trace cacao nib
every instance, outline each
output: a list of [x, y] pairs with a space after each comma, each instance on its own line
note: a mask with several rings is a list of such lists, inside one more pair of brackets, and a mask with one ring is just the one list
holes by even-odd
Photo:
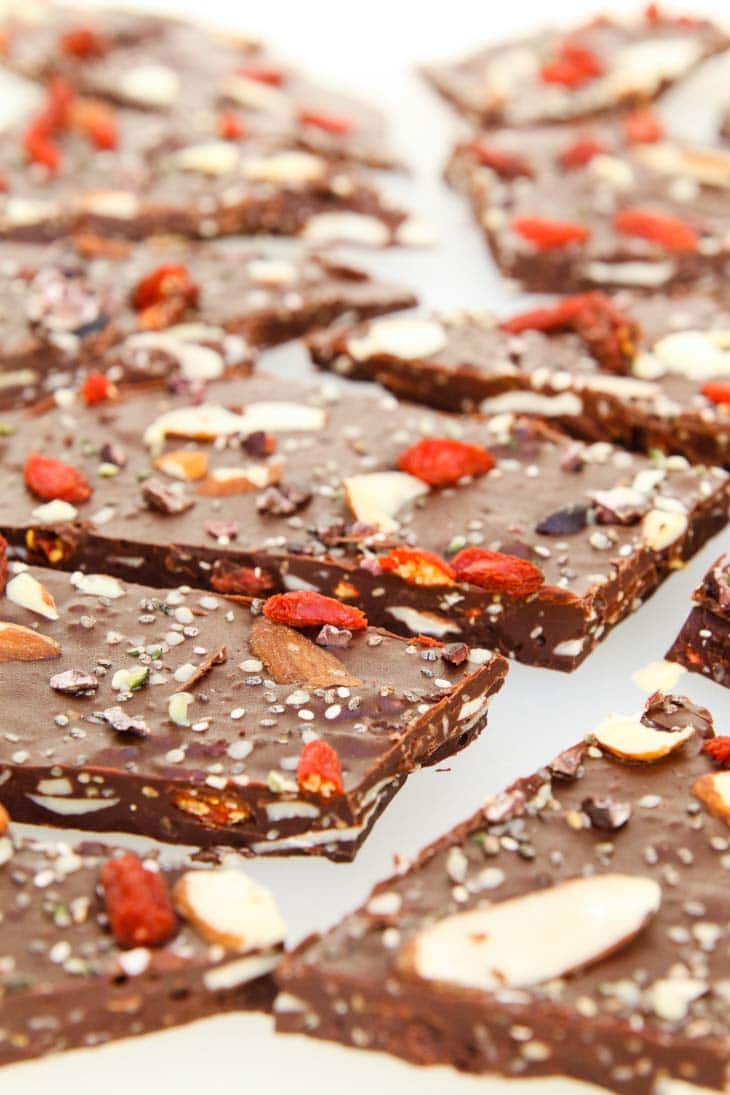
[[586, 528], [587, 524], [588, 506], [578, 504], [562, 510], [556, 511], [545, 518], [537, 524], [536, 531], [541, 534], [558, 536], [574, 534]]

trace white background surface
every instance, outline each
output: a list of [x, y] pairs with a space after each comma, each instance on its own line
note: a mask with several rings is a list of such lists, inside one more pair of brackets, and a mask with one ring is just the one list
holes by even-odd
[[[416, 288], [425, 306], [500, 306], [509, 303], [462, 202], [441, 184], [440, 171], [455, 124], [449, 112], [411, 75], [414, 62], [458, 53], [485, 41], [538, 25], [552, 14], [537, 0], [513, 0], [510, 4], [452, 0], [418, 4], [395, 0], [335, 3], [330, 0], [266, 0], [261, 4], [240, 4], [233, 0], [187, 0], [173, 8], [258, 34], [275, 43], [280, 53], [304, 64], [318, 77], [371, 96], [388, 111], [397, 147], [415, 171], [390, 189], [432, 221], [441, 240], [437, 249], [419, 252], [359, 253], [351, 257]], [[611, 710], [631, 713], [643, 700], [629, 674], [664, 653], [687, 613], [691, 589], [730, 536], [726, 534], [710, 544], [685, 572], [676, 574], [639, 613], [616, 629], [579, 670], [570, 676], [514, 665], [505, 688], [493, 703], [489, 726], [479, 741], [443, 768], [416, 773], [384, 813], [353, 865], [335, 865], [312, 857], [252, 862], [245, 868], [273, 888], [290, 925], [293, 942], [309, 930], [322, 929], [363, 900], [374, 882], [390, 873], [394, 854], [409, 856], [477, 808], [484, 798], [576, 741]], [[146, 1037], [3, 1069], [2, 1095], [127, 1095], [131, 1092], [218, 1093], [346, 1092], [350, 1095], [370, 1095], [376, 1090], [404, 1095], [522, 1091], [522, 1085], [465, 1077], [445, 1069], [416, 1069], [395, 1060], [300, 1038], [274, 1038], [268, 1018], [237, 1014]], [[730, 692], [688, 673], [678, 688], [713, 709], [719, 732], [730, 733]], [[263, 359], [289, 371], [306, 367], [302, 350], [288, 346]], [[562, 22], [591, 14], [596, 9], [585, 0], [561, 0], [555, 12]], [[708, 0], [701, 8], [686, 2], [684, 10], [727, 13], [727, 0]], [[527, 1087], [557, 1095], [566, 1087], [557, 1081]], [[692, 108], [684, 113], [685, 127], [696, 134], [699, 121]], [[717, 77], [706, 82], [716, 100], [721, 82]], [[695, 100], [708, 107], [708, 95]]]

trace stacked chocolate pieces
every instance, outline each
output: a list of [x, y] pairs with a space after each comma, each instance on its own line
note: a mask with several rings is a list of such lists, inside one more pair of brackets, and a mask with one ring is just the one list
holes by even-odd
[[693, 594], [693, 599], [696, 603], [691, 610], [666, 658], [680, 663], [692, 671], [703, 675], [723, 686], [730, 687], [730, 559], [724, 553], [714, 562]]

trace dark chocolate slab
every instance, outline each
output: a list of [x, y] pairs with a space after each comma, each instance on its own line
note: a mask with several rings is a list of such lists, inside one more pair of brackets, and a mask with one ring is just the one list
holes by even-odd
[[[728, 269], [727, 217], [730, 206], [730, 157], [724, 149], [685, 146], [671, 141], [631, 142], [622, 123], [496, 130], [456, 146], [447, 169], [448, 179], [466, 194], [501, 272], [532, 291], [549, 292], [624, 287], [645, 291], [722, 285]], [[567, 224], [585, 237], [549, 247], [539, 246], [517, 229], [535, 218], [559, 225]], [[679, 238], [673, 226], [668, 237], [651, 228], [649, 237], [635, 234], [618, 227], [626, 221], [616, 219], [637, 212], [681, 222]], [[566, 167], [562, 158], [586, 138], [599, 144], [601, 151], [581, 165]], [[505, 153], [518, 157], [520, 166], [500, 166], [501, 174], [485, 162]]]
[[[433, 87], [459, 112], [484, 125], [527, 125], [568, 122], [609, 114], [628, 104], [649, 102], [674, 83], [688, 74], [700, 61], [727, 46], [727, 35], [719, 26], [691, 15], [680, 17], [661, 11], [652, 3], [642, 15], [625, 17], [603, 15], [571, 28], [545, 29], [513, 41], [484, 47], [461, 59], [424, 66], [423, 74]], [[592, 55], [583, 78], [570, 79], [570, 58], [565, 64], [565, 46], [587, 51]]]
[[[8, 413], [2, 420], [0, 487], [4, 503], [0, 527], [21, 557], [70, 569], [107, 572], [149, 585], [174, 586], [182, 583], [259, 596], [281, 589], [311, 588], [362, 606], [371, 623], [403, 632], [497, 649], [529, 664], [572, 670], [606, 633], [727, 522], [730, 481], [722, 468], [689, 467], [682, 457], [648, 459], [604, 444], [577, 446], [544, 426], [502, 414], [491, 419], [446, 416], [384, 397], [360, 397], [258, 377], [208, 386], [205, 404], [189, 404], [183, 396], [152, 393], [91, 407], [64, 405], [35, 416]], [[401, 543], [448, 557], [469, 545], [527, 558], [542, 571], [544, 586], [528, 597], [494, 593], [443, 575], [433, 584], [414, 583], [381, 566], [380, 559]], [[425, 437], [455, 438], [490, 449], [498, 465], [486, 475], [437, 490], [395, 468], [404, 451]], [[23, 469], [32, 451], [59, 456], [84, 472], [94, 493], [89, 501], [74, 506], [52, 502], [42, 508], [23, 482]], [[190, 459], [207, 462], [206, 479], [183, 482], [165, 476]], [[116, 464], [110, 467], [109, 442], [120, 447]]]
[[[251, 904], [241, 899], [226, 911], [250, 925], [252, 945], [238, 948], [205, 938], [194, 923], [179, 916], [174, 935], [162, 945], [127, 948], [118, 944], [110, 931], [103, 898], [101, 871], [114, 852], [96, 843], [74, 847], [60, 842], [46, 843], [7, 835], [0, 837], [0, 879], [2, 938], [0, 945], [0, 1066], [76, 1047], [93, 1047], [121, 1038], [175, 1026], [225, 1011], [269, 1010], [275, 992], [270, 972], [279, 960], [285, 930], [270, 896], [257, 883], [252, 883]], [[237, 897], [231, 875], [246, 877], [233, 867], [223, 871], [212, 871], [194, 867], [196, 880]], [[144, 866], [159, 869], [166, 888], [172, 889], [185, 872], [160, 865], [150, 855]]]
[[[478, 650], [458, 668], [437, 653], [376, 630], [354, 633], [347, 646], [326, 649], [302, 634], [296, 651], [297, 634], [252, 616], [248, 607], [184, 586], [167, 591], [123, 583], [106, 575], [89, 576], [34, 568], [11, 577], [1, 607], [0, 660], [13, 638], [5, 624], [35, 629], [49, 658], [3, 663], [6, 731], [0, 736], [0, 799], [16, 821], [137, 834], [168, 842], [200, 846], [234, 846], [247, 854], [306, 853], [351, 860], [378, 814], [414, 767], [433, 762], [470, 742], [485, 726], [489, 699], [502, 685], [508, 666], [502, 657]], [[328, 743], [340, 758], [344, 792], [327, 797], [297, 784], [297, 765], [304, 746], [316, 738]], [[282, 679], [275, 654], [284, 650], [291, 670]], [[55, 608], [43, 604], [38, 583], [53, 597]], [[18, 633], [20, 644], [36, 638]]]
[[[587, 441], [605, 440], [644, 452], [655, 450], [681, 454], [694, 463], [730, 464], [730, 385], [726, 402], [715, 402], [702, 392], [707, 383], [730, 381], [730, 355], [725, 348], [730, 316], [723, 294], [692, 292], [673, 299], [625, 290], [596, 301], [600, 312], [612, 309], [616, 325], [595, 323], [599, 346], [564, 327], [553, 330], [527, 329], [515, 334], [508, 329], [513, 317], [502, 318], [487, 312], [455, 312], [376, 321], [317, 333], [307, 340], [313, 361], [320, 367], [348, 377], [378, 381], [400, 396], [454, 412], [517, 410], [548, 418], [561, 428]], [[615, 348], [609, 361], [601, 352], [609, 341]], [[544, 304], [548, 314], [560, 301]], [[588, 312], [597, 305], [587, 302]]]
[[[595, 730], [604, 746], [580, 744], [533, 776], [517, 782], [462, 825], [425, 850], [410, 868], [378, 885], [366, 903], [325, 935], [306, 939], [278, 968], [277, 1028], [391, 1053], [418, 1064], [450, 1063], [463, 1070], [515, 1078], [554, 1076], [588, 1082], [625, 1095], [727, 1090], [730, 1047], [727, 1018], [730, 959], [727, 946], [728, 905], [724, 881], [729, 864], [730, 778], [701, 751], [706, 737], [713, 734], [711, 715], [682, 698], [654, 695], [640, 720], [624, 720], [634, 756], [645, 748], [672, 752], [652, 762], [621, 759], [607, 749], [607, 735], [615, 734], [616, 716]], [[489, 932], [498, 928], [501, 915], [501, 953], [489, 952]], [[513, 932], [499, 911], [503, 901], [510, 904]], [[621, 919], [637, 900], [634, 923]], [[531, 907], [532, 921], [521, 919]]]
[[728, 556], [724, 553], [715, 561], [693, 593], [695, 603], [668, 653], [667, 658], [726, 687], [730, 687], [730, 573]]
[[[273, 345], [343, 317], [369, 316], [412, 304], [411, 293], [375, 280], [362, 271], [322, 255], [254, 250], [241, 242], [189, 244], [154, 242], [134, 246], [85, 237], [73, 244], [0, 244], [0, 321], [5, 335], [0, 353], [0, 408], [33, 403], [64, 388], [76, 388], [86, 371], [105, 371], [118, 386], [186, 382], [196, 384], [222, 376], [249, 373], [256, 347]], [[183, 265], [198, 295], [164, 318], [153, 303], [150, 313], [133, 307], [136, 287], [161, 267]]]

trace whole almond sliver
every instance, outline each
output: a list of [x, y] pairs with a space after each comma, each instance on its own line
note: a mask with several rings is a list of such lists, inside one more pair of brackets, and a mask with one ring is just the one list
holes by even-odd
[[254, 622], [249, 641], [250, 652], [263, 662], [270, 677], [279, 684], [296, 684], [314, 688], [326, 688], [340, 686], [355, 687], [363, 683], [351, 674], [339, 658], [288, 626], [270, 621], [261, 615]]
[[52, 659], [61, 656], [61, 647], [55, 640], [34, 630], [15, 623], [0, 621], [0, 662], [19, 661], [36, 661]]

